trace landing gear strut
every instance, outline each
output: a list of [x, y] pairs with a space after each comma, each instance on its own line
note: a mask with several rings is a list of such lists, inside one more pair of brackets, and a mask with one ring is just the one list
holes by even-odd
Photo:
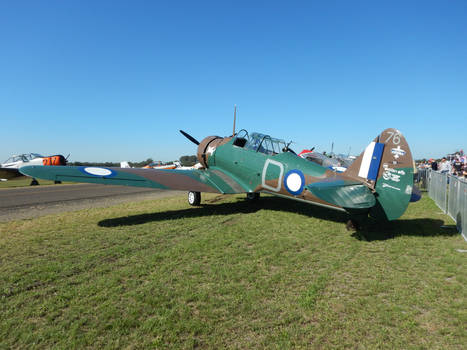
[[192, 191], [188, 192], [188, 203], [193, 206], [199, 206], [201, 201], [201, 193], [199, 192]]
[[260, 193], [254, 192], [248, 192], [246, 196], [247, 200], [251, 201], [255, 201], [259, 199], [260, 195]]
[[39, 185], [39, 182], [34, 178], [33, 178], [30, 184], [30, 186], [35, 186]]

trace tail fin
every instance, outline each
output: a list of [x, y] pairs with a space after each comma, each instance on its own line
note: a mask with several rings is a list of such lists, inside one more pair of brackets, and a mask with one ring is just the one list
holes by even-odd
[[398, 130], [390, 128], [385, 130], [370, 143], [362, 153], [352, 164], [344, 174], [365, 183], [375, 192], [377, 204], [370, 210], [370, 215], [377, 218], [385, 218], [389, 220], [394, 220], [400, 217], [405, 211], [410, 200], [413, 188], [413, 159], [408, 145], [403, 135]]

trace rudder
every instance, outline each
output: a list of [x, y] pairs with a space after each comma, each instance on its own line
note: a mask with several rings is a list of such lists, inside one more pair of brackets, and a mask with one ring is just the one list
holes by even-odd
[[385, 130], [373, 140], [356, 160], [352, 164], [344, 174], [350, 177], [355, 178], [365, 183], [369, 188], [375, 192], [376, 200], [377, 204], [370, 211], [370, 215], [377, 218], [385, 218], [389, 220], [394, 220], [400, 217], [405, 211], [410, 200], [413, 188], [413, 160], [410, 149], [404, 136], [396, 129], [390, 128]]

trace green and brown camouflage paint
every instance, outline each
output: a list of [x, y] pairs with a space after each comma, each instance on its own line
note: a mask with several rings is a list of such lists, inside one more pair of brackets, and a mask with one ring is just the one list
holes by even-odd
[[245, 142], [238, 142], [237, 136], [223, 138], [218, 136], [209, 136], [202, 140], [198, 147], [197, 156], [201, 165], [200, 169], [184, 170], [169, 170], [122, 168], [67, 167], [61, 166], [32, 166], [20, 168], [23, 174], [39, 178], [61, 181], [85, 182], [204, 192], [210, 192], [227, 194], [255, 192], [264, 192], [352, 213], [368, 213], [377, 218], [393, 220], [401, 216], [409, 204], [413, 183], [413, 162], [411, 152], [405, 139], [399, 131], [394, 129], [386, 129], [372, 141], [384, 145], [382, 156], [378, 162], [377, 177], [373, 181], [361, 176], [361, 170], [364, 165], [364, 151], [344, 173], [338, 173], [297, 156], [289, 151], [275, 154], [268, 154], [244, 147]]

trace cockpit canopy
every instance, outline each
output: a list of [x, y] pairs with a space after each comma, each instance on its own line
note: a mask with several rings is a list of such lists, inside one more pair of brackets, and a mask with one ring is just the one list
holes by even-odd
[[38, 158], [42, 158], [43, 156], [39, 154], [35, 153], [31, 153], [27, 154], [15, 155], [11, 157], [4, 162], [5, 164], [7, 163], [26, 162], [30, 161], [33, 159]]
[[267, 135], [261, 133], [253, 132], [250, 135], [246, 130], [242, 129], [235, 136], [234, 145], [257, 152], [266, 153], [264, 154], [273, 155], [287, 151], [287, 145], [285, 141], [281, 139], [273, 138]]

